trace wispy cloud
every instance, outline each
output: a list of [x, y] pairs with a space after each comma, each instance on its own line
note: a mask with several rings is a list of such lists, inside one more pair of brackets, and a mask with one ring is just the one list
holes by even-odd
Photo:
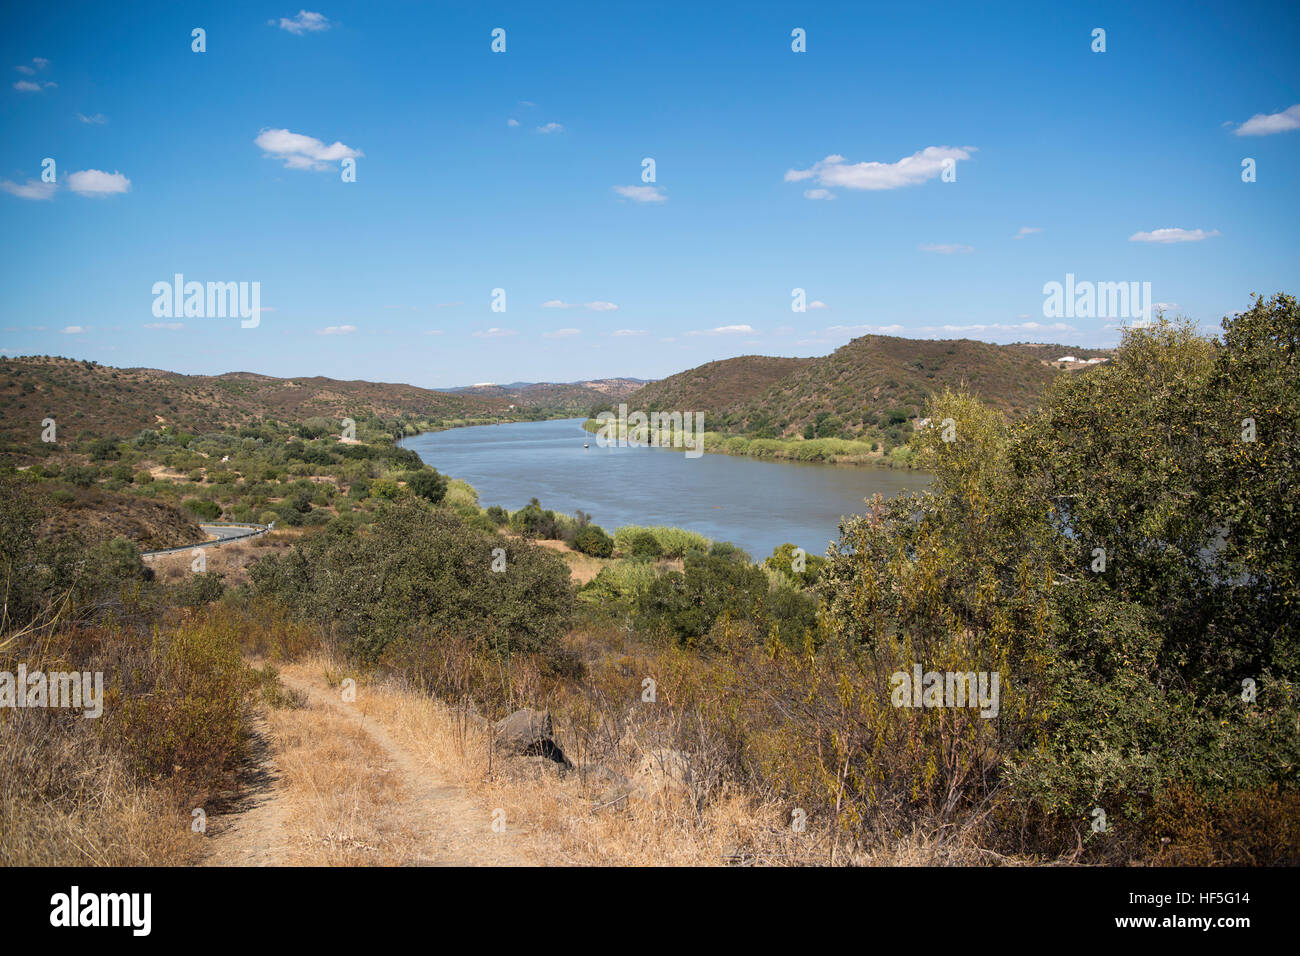
[[1017, 234], [1013, 238], [1018, 240], [1023, 238], [1028, 235], [1040, 233], [1043, 231], [1041, 227], [1026, 227], [1020, 227]]
[[50, 81], [32, 81], [20, 80], [13, 84], [13, 89], [25, 92], [40, 92], [45, 89], [52, 88], [57, 88], [58, 84]]
[[520, 125], [519, 121], [513, 118], [507, 118], [507, 127], [519, 127]]
[[17, 197], [30, 200], [48, 200], [54, 196], [56, 189], [56, 184], [29, 179], [25, 184], [20, 185], [8, 180], [0, 180], [0, 189]]
[[1128, 238], [1130, 242], [1172, 243], [1193, 242], [1202, 241], [1220, 234], [1217, 229], [1207, 232], [1200, 229], [1188, 230], [1180, 228], [1162, 228], [1147, 232], [1139, 231]]
[[88, 327], [84, 327], [79, 325], [70, 325], [61, 330], [61, 334], [71, 335], [82, 334], [88, 331]]
[[606, 312], [611, 311], [616, 311], [619, 307], [614, 303], [606, 301], [592, 301], [584, 304], [584, 308], [590, 311]]
[[615, 186], [611, 188], [622, 197], [639, 203], [658, 202], [664, 202], [667, 198], [659, 187], [646, 185], [640, 186], [633, 185], [629, 186]]
[[816, 189], [805, 190], [803, 194], [806, 198], [814, 200], [833, 200], [836, 198], [835, 194], [824, 188], [814, 188]]
[[549, 300], [543, 303], [541, 307], [548, 309], [567, 309], [576, 307], [576, 303], [567, 303], [561, 300], [555, 299], [557, 300]]
[[300, 10], [297, 15], [291, 18], [280, 18], [278, 21], [274, 19], [268, 21], [269, 24], [296, 35], [303, 35], [307, 32], [320, 32], [328, 29], [332, 24], [325, 16], [319, 13]]
[[147, 329], [174, 331], [179, 330], [184, 328], [184, 324], [180, 322], [171, 322], [167, 323], [149, 323], [142, 326]]
[[317, 334], [326, 336], [337, 335], [344, 335], [356, 332], [357, 328], [353, 325], [340, 325], [336, 326], [330, 326], [317, 330]]
[[974, 250], [972, 246], [961, 244], [925, 244], [918, 247], [921, 251], [946, 255], [972, 253]]
[[108, 118], [102, 114], [98, 113], [92, 116], [87, 116], [79, 112], [74, 115], [84, 124], [97, 125], [104, 125], [108, 123]]
[[614, 337], [630, 337], [646, 335], [648, 331], [644, 330], [622, 329], [610, 333]]
[[98, 170], [90, 169], [71, 173], [67, 177], [67, 184], [69, 189], [83, 196], [100, 197], [128, 192], [131, 186], [131, 181], [119, 172], [108, 173]]
[[327, 164], [336, 163], [343, 159], [362, 157], [364, 153], [337, 141], [328, 147], [319, 139], [301, 134], [294, 133], [287, 129], [263, 129], [255, 140], [255, 144], [269, 157], [282, 160], [286, 168], [322, 170], [328, 168]]
[[564, 328], [544, 333], [543, 336], [547, 338], [566, 338], [579, 335], [581, 330], [576, 328]]
[[511, 336], [517, 334], [515, 330], [494, 327], [486, 330], [475, 331], [471, 334], [475, 337], [484, 338], [495, 338]]
[[814, 300], [808, 303], [806, 307], [809, 310], [825, 310], [830, 308], [826, 303], [820, 300]]
[[751, 325], [744, 324], [716, 327], [712, 329], [692, 331], [685, 333], [692, 336], [703, 335], [711, 336], [716, 335], [747, 334], [756, 334], [755, 330]]
[[[969, 159], [975, 147], [930, 146], [893, 163], [867, 162], [848, 164], [842, 155], [832, 154], [805, 170], [789, 169], [784, 178], [787, 183], [813, 179], [820, 187], [860, 190], [886, 190], [919, 184], [940, 176], [947, 162]], [[830, 193], [808, 197], [819, 199], [832, 198]]]
[[564, 132], [564, 127], [562, 124], [554, 122], [549, 122], [545, 124], [537, 127], [537, 132], [544, 134], [549, 134]]
[[1236, 136], [1256, 136], [1269, 135], [1294, 130], [1300, 128], [1300, 104], [1296, 104], [1280, 112], [1271, 114], [1256, 114], [1238, 127], [1234, 132]]

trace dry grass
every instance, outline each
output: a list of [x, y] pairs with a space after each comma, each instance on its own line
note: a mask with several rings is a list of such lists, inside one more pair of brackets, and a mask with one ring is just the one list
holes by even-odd
[[[803, 834], [792, 831], [787, 813], [776, 806], [761, 806], [752, 795], [724, 789], [703, 800], [691, 789], [663, 791], [652, 797], [614, 786], [605, 775], [577, 770], [563, 774], [542, 758], [504, 758], [493, 750], [487, 721], [395, 683], [368, 681], [358, 676], [357, 706], [371, 731], [382, 733], [395, 747], [463, 793], [464, 805], [456, 812], [473, 815], [480, 828], [489, 825], [494, 811], [503, 811], [506, 833], [521, 856], [548, 865], [720, 865], [737, 847], [767, 863], [829, 862], [829, 843], [811, 823]], [[282, 676], [290, 686], [303, 682], [322, 689], [348, 673], [345, 666], [322, 657], [284, 668]], [[460, 852], [474, 854], [501, 840], [488, 832], [479, 842], [460, 845]], [[641, 757], [630, 755], [617, 770], [631, 778]], [[562, 747], [567, 745], [565, 728], [557, 726], [556, 735]], [[313, 833], [326, 825], [318, 821]]]
[[202, 839], [190, 830], [190, 818], [164, 790], [140, 783], [119, 757], [105, 749], [95, 729], [50, 719], [45, 712], [0, 711], [0, 866], [165, 866], [194, 864], [203, 852]]

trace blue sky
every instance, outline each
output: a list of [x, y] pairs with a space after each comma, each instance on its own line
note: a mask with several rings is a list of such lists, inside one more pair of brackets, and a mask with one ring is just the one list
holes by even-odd
[[[664, 375], [728, 355], [824, 355], [859, 333], [1109, 346], [1118, 339], [1113, 318], [1044, 318], [1044, 283], [1066, 279], [1151, 282], [1153, 299], [1212, 328], [1256, 293], [1300, 290], [1300, 14], [1294, 4], [816, 4], [315, 4], [283, 3], [7, 5], [0, 18], [0, 213], [4, 218], [0, 348], [197, 373], [239, 370], [430, 385]], [[157, 319], [151, 286], [179, 272], [191, 281], [259, 282], [264, 312], [256, 329], [227, 318]], [[355, 158], [356, 182], [341, 181], [340, 158]], [[43, 158], [56, 160], [57, 183], [41, 183]], [[955, 183], [937, 173], [943, 156], [955, 158]], [[206, 30], [206, 53], [191, 51], [193, 27]], [[806, 30], [806, 53], [791, 51], [793, 28]], [[1256, 160], [1256, 182], [1241, 181], [1244, 157]], [[818, 306], [792, 312], [792, 288]], [[655, 159], [656, 182], [641, 181], [644, 157]], [[496, 27], [506, 29], [505, 53], [490, 50]], [[495, 288], [506, 290], [506, 312], [490, 309]], [[1105, 29], [1106, 52], [1092, 52], [1094, 28]]]

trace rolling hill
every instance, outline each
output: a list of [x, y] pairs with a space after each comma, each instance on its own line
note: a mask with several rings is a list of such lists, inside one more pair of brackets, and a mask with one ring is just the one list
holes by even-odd
[[1109, 351], [1044, 344], [997, 345], [971, 340], [921, 340], [867, 334], [823, 357], [806, 359], [745, 356], [709, 363], [650, 384], [628, 397], [628, 404], [638, 408], [705, 412], [709, 430], [760, 436], [854, 437], [878, 434], [921, 416], [928, 396], [947, 388], [967, 388], [989, 404], [1015, 417], [1032, 409], [1061, 370], [1052, 361], [1066, 354], [1080, 358], [1105, 357]]
[[23, 443], [39, 440], [42, 419], [53, 418], [69, 438], [87, 432], [97, 436], [129, 436], [143, 429], [170, 425], [200, 433], [265, 417], [293, 423], [313, 417], [337, 418], [370, 414], [385, 418], [408, 416], [430, 419], [489, 417], [507, 412], [510, 402], [500, 397], [446, 393], [408, 385], [335, 380], [321, 377], [285, 379], [239, 371], [215, 376], [195, 376], [144, 368], [121, 369], [67, 358], [39, 356], [0, 358], [0, 436]]

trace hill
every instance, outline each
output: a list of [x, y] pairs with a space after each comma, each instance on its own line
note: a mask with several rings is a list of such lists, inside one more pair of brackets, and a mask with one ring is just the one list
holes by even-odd
[[707, 363], [648, 384], [626, 397], [630, 406], [640, 409], [653, 409], [703, 411], [711, 418], [722, 418], [739, 411], [758, 399], [772, 386], [819, 359], [791, 358], [749, 355]]
[[58, 357], [37, 356], [0, 358], [0, 436], [23, 444], [39, 440], [42, 419], [54, 418], [63, 439], [82, 435], [127, 437], [145, 429], [173, 425], [185, 431], [201, 433], [265, 418], [298, 423], [310, 418], [375, 417], [390, 419], [405, 417], [432, 420], [490, 417], [507, 412], [509, 402], [496, 396], [453, 394], [408, 385], [337, 380], [321, 377], [286, 379], [238, 371], [216, 376], [195, 376], [144, 368], [118, 368]]
[[[636, 408], [704, 411], [709, 430], [766, 437], [885, 437], [890, 445], [905, 441], [906, 423], [922, 415], [928, 397], [947, 388], [965, 388], [1014, 418], [1034, 408], [1060, 369], [1053, 361], [1067, 354], [1080, 359], [1108, 356], [1109, 351], [1042, 344], [997, 345], [971, 340], [921, 340], [869, 334], [855, 339], [825, 357], [806, 359], [745, 356], [709, 363], [646, 386], [627, 399]], [[1072, 369], [1088, 367], [1080, 361]]]

